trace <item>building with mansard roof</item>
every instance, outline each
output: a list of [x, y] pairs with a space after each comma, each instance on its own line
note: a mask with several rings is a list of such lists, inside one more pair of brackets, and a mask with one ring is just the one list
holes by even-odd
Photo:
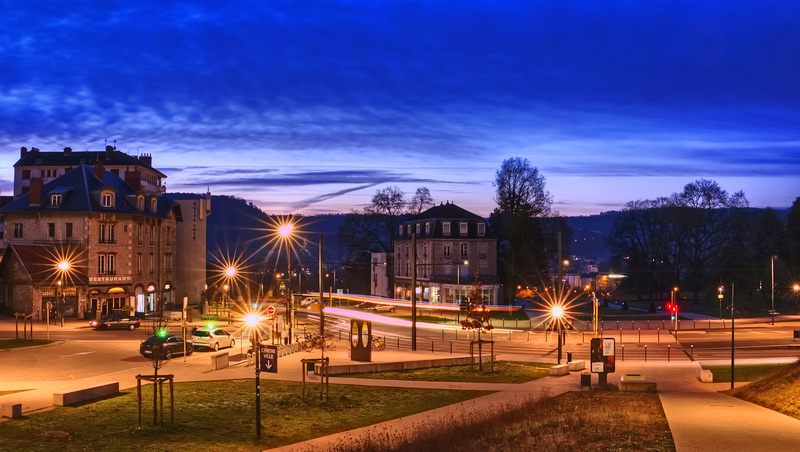
[[135, 170], [128, 171], [122, 176], [107, 170], [101, 158], [90, 165], [81, 164], [52, 178], [29, 177], [26, 192], [1, 208], [5, 226], [6, 249], [3, 260], [0, 302], [5, 311], [30, 313], [40, 319], [49, 301], [58, 307], [60, 315], [93, 318], [115, 309], [128, 309], [143, 312], [162, 310], [164, 306], [175, 302], [176, 270], [176, 220], [180, 213], [180, 206], [140, 179], [143, 172]]
[[452, 203], [446, 203], [435, 206], [400, 224], [394, 244], [394, 292], [397, 298], [410, 299], [412, 287], [412, 242], [416, 242], [416, 281], [417, 299], [434, 303], [454, 303], [467, 297], [477, 274], [483, 286], [485, 304], [499, 304], [500, 289], [497, 270], [497, 239], [490, 233], [485, 219]]

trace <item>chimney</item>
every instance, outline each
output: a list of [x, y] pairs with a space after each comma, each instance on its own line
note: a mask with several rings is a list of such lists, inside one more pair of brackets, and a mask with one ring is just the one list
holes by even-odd
[[101, 160], [97, 160], [94, 165], [94, 176], [100, 180], [102, 182], [103, 178], [105, 172], [104, 165]]
[[64, 154], [65, 156], [69, 156], [70, 155], [72, 151], [71, 147], [65, 147], [64, 150]]
[[108, 161], [113, 155], [114, 147], [110, 145], [107, 145], [105, 149], [106, 149], [106, 155], [105, 157]]
[[30, 181], [29, 202], [29, 205], [34, 206], [39, 206], [42, 204], [43, 194], [43, 179], [39, 178], [32, 178]]
[[141, 171], [125, 171], [125, 180], [128, 185], [136, 191], [138, 191], [142, 189], [141, 180]]
[[27, 148], [25, 147], [21, 147], [20, 152], [20, 158], [24, 158], [27, 153]]
[[143, 154], [138, 157], [139, 161], [143, 164], [149, 167], [152, 167], [152, 155], [150, 154]]

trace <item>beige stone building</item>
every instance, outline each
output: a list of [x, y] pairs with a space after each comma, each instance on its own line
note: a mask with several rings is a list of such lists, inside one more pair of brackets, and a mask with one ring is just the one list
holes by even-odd
[[157, 185], [141, 183], [141, 171], [131, 170], [124, 173], [125, 179], [106, 169], [101, 158], [92, 165], [80, 165], [47, 181], [38, 177], [27, 179], [27, 190], [2, 209], [5, 225], [6, 250], [4, 256], [0, 301], [5, 311], [31, 313], [37, 318], [43, 317], [48, 301], [59, 311], [59, 315], [92, 318], [115, 309], [129, 309], [144, 313], [158, 310], [175, 301], [176, 269], [176, 218], [179, 213], [178, 205], [153, 188]]
[[500, 287], [497, 274], [497, 239], [490, 234], [486, 220], [452, 203], [435, 206], [401, 224], [394, 244], [394, 293], [396, 298], [410, 299], [412, 287], [411, 261], [412, 234], [416, 242], [416, 282], [417, 300], [435, 303], [455, 303], [460, 299], [466, 299], [477, 271], [483, 286], [484, 304], [499, 304]]

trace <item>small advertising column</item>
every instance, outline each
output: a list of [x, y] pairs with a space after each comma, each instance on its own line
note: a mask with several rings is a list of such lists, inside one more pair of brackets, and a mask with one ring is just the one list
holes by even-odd
[[615, 373], [615, 339], [611, 338], [591, 338], [591, 351], [590, 355], [591, 363], [591, 373], [598, 373], [598, 384], [601, 386], [607, 386], [607, 373]]
[[351, 361], [371, 362], [371, 346], [372, 342], [371, 337], [371, 322], [366, 320], [352, 319], [351, 322]]

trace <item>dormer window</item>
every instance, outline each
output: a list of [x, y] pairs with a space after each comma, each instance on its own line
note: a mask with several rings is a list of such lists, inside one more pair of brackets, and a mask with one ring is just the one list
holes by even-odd
[[484, 223], [478, 223], [478, 235], [480, 236], [484, 236], [486, 232], [486, 224]]
[[113, 195], [110, 193], [102, 193], [101, 196], [101, 205], [102, 207], [106, 207], [108, 208], [113, 207]]
[[141, 211], [143, 211], [145, 208], [145, 201], [144, 196], [138, 196], [137, 199], [137, 209]]
[[50, 199], [50, 203], [52, 207], [59, 207], [62, 201], [62, 194], [52, 194]]
[[448, 236], [450, 236], [451, 232], [451, 226], [450, 222], [445, 222], [442, 224], [443, 228], [443, 235]]
[[416, 231], [415, 231], [417, 235], [419, 235], [421, 231], [421, 224], [419, 223], [418, 222], [415, 226]]
[[464, 236], [468, 234], [468, 223], [465, 222], [461, 222], [460, 225], [460, 235]]
[[157, 198], [152, 198], [151, 201], [151, 212], [157, 212]]

